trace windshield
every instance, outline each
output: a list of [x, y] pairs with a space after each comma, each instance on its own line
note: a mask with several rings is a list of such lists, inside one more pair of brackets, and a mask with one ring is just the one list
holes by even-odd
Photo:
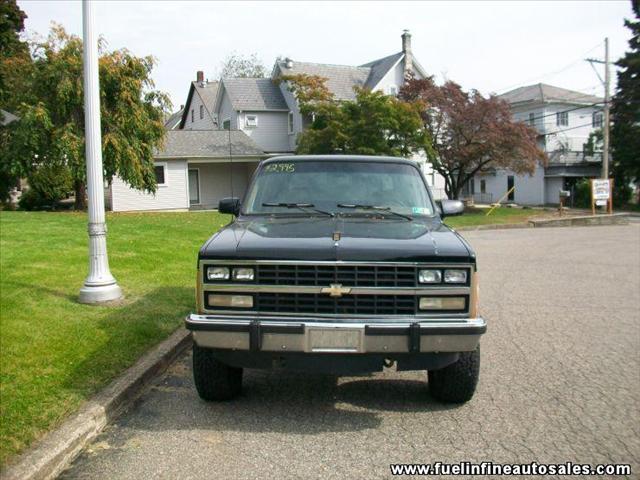
[[267, 163], [260, 171], [247, 194], [244, 209], [244, 214], [301, 213], [303, 208], [311, 212], [311, 208], [325, 212], [355, 215], [377, 213], [375, 214], [396, 213], [409, 216], [433, 215], [433, 207], [425, 184], [416, 167], [402, 163], [339, 161], [284, 161]]

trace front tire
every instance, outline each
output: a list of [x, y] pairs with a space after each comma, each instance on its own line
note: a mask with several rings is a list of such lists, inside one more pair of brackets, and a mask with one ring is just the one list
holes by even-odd
[[212, 350], [200, 347], [194, 343], [193, 348], [193, 372], [195, 387], [201, 399], [208, 401], [219, 401], [230, 400], [238, 396], [241, 391], [243, 369], [229, 366], [221, 362], [214, 357]]
[[441, 369], [428, 371], [428, 382], [430, 394], [435, 398], [440, 401], [448, 403], [463, 403], [469, 401], [473, 396], [479, 379], [480, 361], [480, 345], [473, 352], [461, 352], [458, 361]]

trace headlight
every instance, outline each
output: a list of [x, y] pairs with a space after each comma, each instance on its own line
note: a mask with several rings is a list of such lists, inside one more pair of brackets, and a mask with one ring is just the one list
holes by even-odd
[[254, 281], [254, 268], [233, 268], [233, 280], [238, 281]]
[[467, 283], [467, 270], [445, 270], [444, 279], [445, 283]]
[[253, 308], [253, 297], [248, 295], [236, 295], [214, 294], [208, 294], [208, 302], [210, 306], [228, 307], [247, 308]]
[[441, 283], [442, 275], [440, 270], [420, 270], [418, 277], [419, 283]]
[[422, 310], [465, 310], [465, 297], [421, 297], [419, 303], [419, 308]]
[[229, 268], [225, 267], [207, 267], [207, 276], [208, 280], [229, 280], [230, 276]]

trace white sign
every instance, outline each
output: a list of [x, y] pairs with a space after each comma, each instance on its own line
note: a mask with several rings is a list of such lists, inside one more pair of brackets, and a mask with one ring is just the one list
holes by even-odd
[[595, 204], [598, 206], [604, 206], [608, 204], [607, 200], [601, 199], [597, 200], [596, 199]]
[[600, 179], [594, 179], [592, 185], [592, 194], [594, 200], [608, 200], [610, 195], [610, 181], [607, 179], [604, 180]]

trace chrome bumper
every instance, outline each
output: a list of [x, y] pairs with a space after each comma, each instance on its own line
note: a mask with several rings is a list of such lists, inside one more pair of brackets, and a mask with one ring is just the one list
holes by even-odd
[[481, 336], [487, 330], [484, 318], [422, 320], [417, 322], [415, 318], [396, 319], [392, 322], [375, 322], [366, 323], [361, 320], [334, 322], [327, 322], [326, 318], [315, 320], [309, 317], [287, 317], [287, 322], [280, 317], [262, 317], [258, 318], [231, 316], [190, 314], [185, 320], [186, 328], [192, 331], [195, 343], [201, 347], [217, 349], [272, 352], [341, 353], [351, 353], [355, 354], [374, 353], [462, 352], [475, 350]]

